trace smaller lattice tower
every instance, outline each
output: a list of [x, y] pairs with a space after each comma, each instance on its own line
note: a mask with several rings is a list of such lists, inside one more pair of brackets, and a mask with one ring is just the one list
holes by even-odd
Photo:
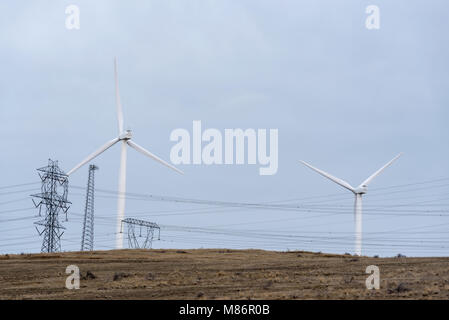
[[95, 165], [90, 165], [89, 167], [88, 178], [85, 207], [83, 228], [81, 244], [81, 251], [92, 251], [94, 246], [94, 187], [95, 189], [94, 183], [95, 171], [99, 168]]
[[[128, 238], [128, 242], [129, 248], [136, 248], [149, 249], [152, 247], [152, 243], [154, 235], [154, 230], [158, 228], [158, 240], [160, 240], [160, 227], [155, 223], [136, 219], [129, 218], [122, 220], [122, 230], [125, 223], [127, 227]], [[140, 235], [136, 236], [136, 227], [139, 228], [139, 234]], [[138, 241], [137, 237], [143, 238], [143, 241]], [[143, 230], [143, 235], [141, 234]], [[141, 229], [144, 228], [144, 230]]]

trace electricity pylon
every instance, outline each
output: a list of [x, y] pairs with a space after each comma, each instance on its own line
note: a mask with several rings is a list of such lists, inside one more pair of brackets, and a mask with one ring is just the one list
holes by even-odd
[[48, 161], [48, 166], [37, 169], [42, 182], [41, 193], [32, 195], [32, 197], [38, 198], [40, 202], [33, 201], [36, 207], [39, 207], [39, 216], [41, 216], [42, 207], [45, 207], [45, 219], [34, 223], [45, 228], [40, 232], [37, 226], [36, 228], [40, 236], [44, 234], [41, 252], [56, 252], [61, 251], [61, 245], [60, 240], [64, 229], [65, 229], [59, 221], [59, 213], [65, 213], [67, 218], [67, 212], [71, 203], [67, 200], [68, 190], [68, 177], [58, 166], [58, 162], [50, 159]]
[[94, 172], [99, 168], [94, 165], [89, 165], [88, 181], [87, 186], [85, 208], [84, 219], [82, 236], [81, 245], [81, 251], [92, 251], [94, 244]]
[[[121, 231], [122, 233], [123, 223], [127, 225], [128, 238], [128, 242], [129, 248], [135, 248], [150, 249], [152, 246], [152, 242], [154, 234], [154, 229], [158, 229], [158, 240], [160, 240], [160, 227], [155, 223], [136, 219], [130, 218], [122, 220]], [[144, 233], [144, 241], [141, 241], [141, 245], [136, 236], [135, 230], [136, 226], [140, 228], [139, 233], [139, 237], [142, 237], [142, 227], [145, 228]]]

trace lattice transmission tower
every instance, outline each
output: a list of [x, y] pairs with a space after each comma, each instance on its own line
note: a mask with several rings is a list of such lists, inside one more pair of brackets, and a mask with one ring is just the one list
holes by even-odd
[[[121, 232], [123, 232], [123, 224], [126, 224], [127, 228], [128, 240], [128, 244], [129, 248], [138, 248], [149, 249], [152, 247], [152, 243], [154, 235], [154, 230], [157, 229], [158, 231], [158, 240], [160, 240], [160, 227], [155, 223], [136, 219], [130, 218], [122, 220]], [[145, 239], [139, 242], [136, 235], [136, 227], [140, 228], [139, 229], [139, 236]], [[141, 234], [143, 230], [143, 235]], [[144, 230], [141, 229], [144, 228]]]
[[[42, 216], [42, 210], [45, 209], [45, 215], [44, 219], [35, 223], [39, 235], [44, 235], [41, 250], [41, 252], [56, 252], [61, 251], [61, 245], [60, 241], [65, 229], [59, 221], [59, 214], [62, 213], [66, 215], [66, 222], [67, 220], [67, 212], [71, 203], [67, 200], [68, 190], [68, 177], [58, 166], [58, 162], [48, 159], [48, 166], [37, 169], [37, 170], [42, 182], [41, 193], [32, 195], [32, 197], [37, 198], [38, 202], [33, 199], [35, 206], [39, 208], [39, 216]], [[38, 226], [44, 227], [40, 232]]]
[[81, 244], [81, 251], [92, 251], [94, 244], [94, 183], [95, 171], [99, 168], [95, 165], [89, 165], [88, 181], [87, 186], [85, 207], [83, 228]]

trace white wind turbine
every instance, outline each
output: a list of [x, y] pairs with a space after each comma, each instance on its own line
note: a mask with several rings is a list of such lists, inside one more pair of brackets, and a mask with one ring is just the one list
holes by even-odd
[[174, 170], [179, 173], [183, 174], [184, 173], [147, 150], [132, 141], [132, 131], [128, 130], [124, 131], [123, 126], [123, 115], [118, 86], [117, 63], [116, 59], [114, 59], [115, 92], [117, 109], [118, 123], [118, 130], [119, 136], [107, 142], [100, 148], [91, 154], [80, 163], [68, 172], [67, 175], [70, 175], [87, 163], [117, 143], [121, 141], [121, 149], [120, 164], [118, 188], [117, 215], [116, 248], [119, 249], [123, 248], [123, 233], [121, 233], [121, 222], [124, 218], [125, 212], [126, 175], [127, 146], [129, 146], [146, 156]]
[[367, 193], [367, 187], [370, 182], [395, 161], [403, 154], [401, 153], [378, 170], [369, 177], [364, 181], [356, 188], [352, 187], [350, 184], [345, 181], [335, 177], [319, 169], [318, 169], [303, 161], [299, 161], [305, 165], [323, 176], [329, 179], [354, 193], [355, 197], [354, 213], [355, 227], [355, 254], [360, 256], [362, 252], [362, 195]]

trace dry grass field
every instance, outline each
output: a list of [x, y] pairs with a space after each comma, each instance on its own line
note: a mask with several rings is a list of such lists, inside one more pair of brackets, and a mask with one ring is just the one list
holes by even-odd
[[[199, 249], [195, 250], [131, 250], [9, 255], [0, 255], [0, 299], [449, 299], [449, 258], [375, 258], [302, 252], [278, 252], [254, 250]], [[78, 291], [65, 289], [66, 266], [76, 264], [81, 270], [81, 287]], [[379, 290], [367, 290], [365, 286], [367, 265], [377, 265], [380, 269], [381, 284]]]

